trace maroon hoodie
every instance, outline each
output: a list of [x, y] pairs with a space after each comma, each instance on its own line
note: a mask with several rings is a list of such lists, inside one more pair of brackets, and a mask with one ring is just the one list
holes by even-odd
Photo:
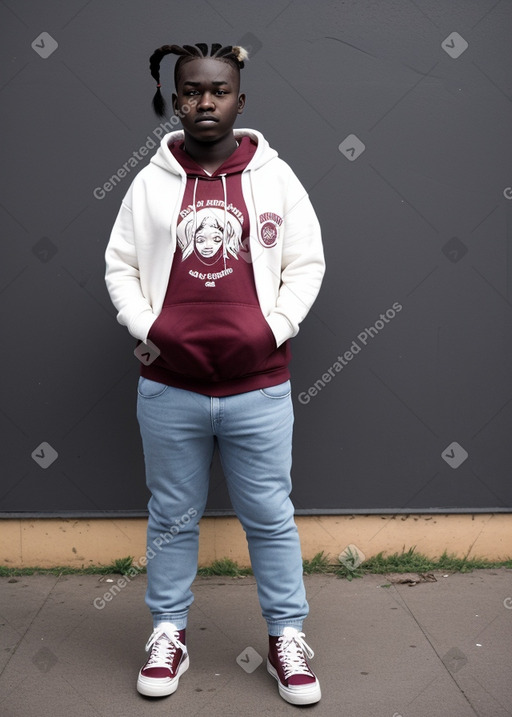
[[260, 309], [253, 274], [249, 244], [249, 218], [242, 191], [241, 176], [256, 149], [256, 144], [248, 137], [243, 137], [237, 150], [210, 176], [182, 149], [182, 143], [175, 143], [168, 147], [187, 174], [187, 182], [177, 228], [178, 245], [173, 259], [168, 287], [161, 312], [151, 328], [147, 338], [160, 349], [160, 356], [148, 366], [141, 365], [141, 375], [158, 382], [212, 396], [225, 396], [279, 384], [289, 378], [288, 364], [291, 357], [288, 342], [277, 348], [274, 336]]

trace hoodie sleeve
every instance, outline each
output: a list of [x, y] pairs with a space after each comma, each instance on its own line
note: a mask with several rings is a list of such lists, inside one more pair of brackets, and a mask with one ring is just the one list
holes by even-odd
[[139, 340], [145, 341], [150, 328], [156, 318], [148, 301], [144, 295], [141, 287], [137, 253], [134, 238], [133, 215], [130, 205], [131, 189], [123, 201], [115, 222], [105, 254], [106, 266], [105, 281], [112, 301], [118, 312], [117, 317], [118, 322], [127, 327], [130, 333]]
[[325, 264], [320, 225], [306, 190], [290, 168], [290, 177], [286, 194], [284, 222], [284, 231], [280, 285], [275, 307], [266, 318], [275, 336], [277, 347], [298, 333], [300, 323], [305, 317], [314, 303], [320, 288], [325, 270]]

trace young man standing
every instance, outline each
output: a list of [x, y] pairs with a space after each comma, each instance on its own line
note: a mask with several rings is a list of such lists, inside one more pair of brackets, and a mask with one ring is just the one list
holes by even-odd
[[152, 614], [154, 630], [145, 649], [151, 654], [138, 675], [137, 689], [146, 696], [173, 694], [189, 664], [186, 642], [187, 614], [193, 599], [191, 588], [197, 569], [199, 522], [206, 504], [210, 464], [217, 445], [232, 504], [246, 535], [260, 603], [269, 634], [268, 672], [277, 680], [280, 695], [291, 704], [312, 704], [321, 698], [320, 684], [306, 660], [314, 654], [305, 641], [301, 626], [309, 610], [303, 583], [301, 550], [290, 495], [293, 414], [289, 372], [290, 342], [317, 296], [325, 269], [319, 224], [304, 187], [258, 131], [232, 128], [246, 101], [239, 89], [240, 71], [248, 54], [240, 46], [166, 45], [151, 55], [150, 70], [158, 85], [153, 107], [161, 117], [166, 110], [160, 88], [160, 62], [166, 54], [176, 54], [174, 110], [181, 118], [183, 130], [167, 134], [149, 165], [138, 174], [124, 199], [108, 245], [106, 282], [120, 321], [138, 339], [156, 349], [157, 359], [142, 367], [138, 388], [138, 415], [144, 450], [149, 500], [148, 546], [156, 554], [148, 562], [147, 604]]

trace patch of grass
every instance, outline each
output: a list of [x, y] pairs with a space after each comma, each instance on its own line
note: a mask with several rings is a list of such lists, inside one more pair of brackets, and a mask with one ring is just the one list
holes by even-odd
[[[328, 554], [323, 551], [316, 554], [312, 559], [303, 561], [304, 574], [333, 574], [340, 578], [351, 580], [369, 574], [407, 573], [423, 573], [436, 571], [464, 573], [479, 569], [505, 568], [512, 569], [512, 558], [502, 561], [492, 561], [477, 557], [467, 557], [459, 558], [445, 551], [439, 558], [432, 558], [417, 552], [413, 547], [387, 556], [382, 552], [360, 563], [358, 555], [350, 550], [345, 552], [343, 561], [332, 562]], [[68, 567], [40, 568], [36, 567], [18, 568], [0, 566], [0, 577], [14, 577], [37, 574], [65, 575], [78, 574], [92, 575], [119, 574], [126, 574], [133, 565], [133, 557], [128, 556], [114, 560], [110, 565], [97, 565], [79, 568]], [[241, 567], [229, 558], [215, 560], [210, 566], [198, 569], [198, 576], [216, 576], [241, 577], [253, 574], [251, 567]], [[140, 568], [141, 573], [146, 571]]]
[[314, 556], [311, 560], [303, 559], [303, 570], [304, 574], [308, 574], [323, 573], [331, 572], [331, 568], [328, 555], [321, 551]]
[[112, 572], [115, 573], [125, 574], [129, 571], [133, 564], [133, 556], [126, 556], [128, 557], [118, 559], [113, 562], [112, 567]]
[[438, 567], [438, 561], [416, 552], [414, 547], [406, 551], [404, 550], [400, 553], [397, 552], [387, 556], [382, 552], [364, 561], [364, 568], [366, 572], [377, 574], [389, 573], [426, 572], [434, 570]]
[[466, 556], [462, 558], [457, 557], [444, 551], [440, 557], [433, 559], [417, 552], [414, 547], [385, 557], [382, 552], [367, 560], [363, 564], [365, 572], [376, 574], [404, 572], [424, 573], [434, 571], [459, 572], [469, 572], [473, 570], [500, 567], [511, 567], [511, 561], [498, 562], [476, 557], [470, 558]]
[[76, 574], [93, 575], [122, 574], [126, 573], [130, 568], [134, 559], [130, 556], [127, 557], [114, 560], [114, 562], [108, 565], [95, 565], [77, 568], [68, 566], [58, 566], [50, 568], [33, 567], [19, 568], [13, 568], [6, 566], [0, 566], [0, 577], [17, 577], [38, 574], [54, 575], [55, 576]]
[[203, 576], [220, 576], [241, 577], [253, 574], [251, 568], [240, 568], [237, 563], [228, 558], [224, 558], [215, 561], [208, 567], [199, 568], [198, 575]]
[[439, 558], [431, 558], [416, 551], [415, 546], [407, 550], [403, 549], [401, 553], [397, 552], [387, 556], [382, 552], [364, 561], [357, 569], [357, 574], [349, 566], [343, 565], [335, 571], [339, 577], [346, 577], [350, 579], [354, 577], [359, 577], [363, 574], [417, 573], [425, 573], [435, 571], [467, 573], [477, 569], [485, 569], [503, 567], [511, 569], [512, 565], [512, 560], [498, 561], [491, 561], [477, 556], [470, 558], [466, 556], [460, 558], [445, 551]]
[[[334, 571], [339, 578], [344, 578], [350, 581], [355, 578], [363, 577], [364, 573], [363, 567], [363, 563], [359, 555], [349, 547], [338, 557], [339, 563]], [[343, 554], [343, 560], [341, 557]]]

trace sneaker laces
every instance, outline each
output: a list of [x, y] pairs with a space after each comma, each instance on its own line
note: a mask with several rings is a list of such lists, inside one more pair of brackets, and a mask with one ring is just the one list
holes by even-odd
[[151, 653], [145, 668], [154, 667], [170, 667], [177, 649], [181, 649], [185, 654], [186, 650], [185, 646], [179, 639], [177, 630], [170, 635], [166, 629], [157, 627], [153, 632], [145, 647], [146, 653], [151, 649]]
[[307, 663], [305, 655], [310, 658], [314, 657], [313, 651], [303, 638], [305, 637], [304, 633], [296, 631], [292, 634], [283, 634], [279, 639], [277, 643], [277, 651], [283, 666], [284, 676], [287, 680], [291, 675], [300, 674], [305, 674], [313, 675]]

